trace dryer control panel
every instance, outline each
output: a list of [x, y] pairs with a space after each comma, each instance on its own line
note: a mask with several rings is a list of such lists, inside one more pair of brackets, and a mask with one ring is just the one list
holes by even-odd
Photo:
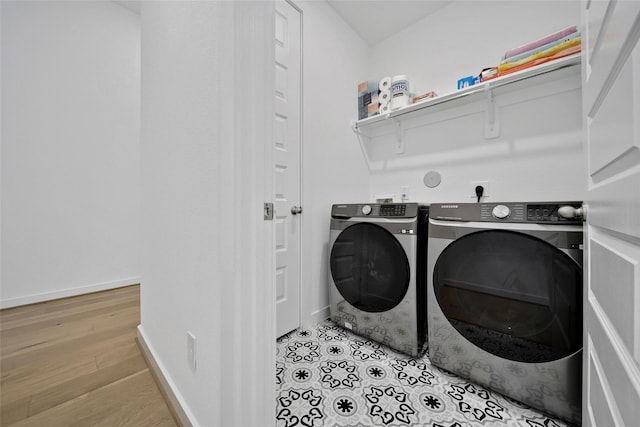
[[367, 203], [361, 204], [333, 204], [331, 213], [333, 218], [369, 217], [384, 218], [414, 218], [418, 216], [419, 205], [416, 203], [391, 203], [387, 204]]
[[549, 202], [515, 203], [511, 202], [501, 203], [462, 203], [430, 204], [430, 218], [440, 220], [463, 221], [496, 222], [527, 223], [560, 224], [570, 223], [581, 224], [581, 218], [564, 218], [557, 213], [561, 207], [569, 206], [577, 209], [582, 206], [582, 202]]

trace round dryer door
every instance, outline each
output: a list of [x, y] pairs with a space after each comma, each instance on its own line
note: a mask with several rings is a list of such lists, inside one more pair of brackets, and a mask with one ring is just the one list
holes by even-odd
[[330, 258], [330, 268], [332, 277], [337, 289], [347, 302], [358, 309], [367, 312], [383, 312], [391, 309], [400, 303], [408, 290], [410, 277], [409, 263], [404, 250], [396, 238], [389, 232], [378, 225], [367, 223], [357, 223], [350, 226], [340, 233], [332, 248]]
[[434, 267], [433, 282], [436, 299], [443, 313], [458, 332], [472, 343], [486, 351], [502, 358], [521, 362], [538, 363], [560, 359], [578, 351], [582, 345], [582, 266], [562, 251], [543, 240], [521, 233], [502, 230], [487, 230], [469, 234], [454, 241], [443, 250]]

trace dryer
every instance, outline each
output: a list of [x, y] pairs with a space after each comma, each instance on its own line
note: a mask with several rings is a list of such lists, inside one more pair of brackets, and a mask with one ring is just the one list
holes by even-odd
[[422, 351], [426, 337], [426, 242], [428, 207], [412, 203], [393, 204], [337, 204], [332, 206], [329, 249], [329, 272], [330, 314], [332, 321], [358, 334], [384, 344], [399, 351], [416, 356]]
[[429, 358], [434, 365], [488, 387], [525, 404], [574, 423], [581, 422], [582, 306], [582, 272], [583, 234], [581, 218], [564, 218], [559, 212], [571, 212], [582, 205], [578, 202], [554, 203], [502, 203], [432, 204], [430, 210], [428, 245], [428, 268]]

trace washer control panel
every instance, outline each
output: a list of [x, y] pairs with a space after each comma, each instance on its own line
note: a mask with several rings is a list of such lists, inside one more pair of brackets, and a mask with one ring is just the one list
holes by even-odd
[[437, 220], [477, 221], [484, 222], [542, 223], [547, 224], [554, 224], [581, 223], [581, 218], [565, 218], [559, 215], [558, 210], [564, 206], [570, 206], [574, 208], [581, 208], [582, 202], [570, 202], [513, 203], [462, 203], [430, 204], [430, 217]]
[[499, 219], [503, 219], [506, 218], [510, 215], [511, 211], [509, 207], [504, 205], [497, 205], [493, 208], [492, 213], [492, 214], [495, 218]]
[[501, 204], [485, 203], [480, 203], [480, 220], [514, 220], [522, 222], [524, 218], [524, 205], [517, 203], [505, 203]]
[[383, 204], [371, 203], [369, 204], [336, 204], [332, 206], [332, 217], [337, 218], [366, 217], [389, 218], [413, 218], [417, 216], [419, 204], [415, 203], [393, 203]]

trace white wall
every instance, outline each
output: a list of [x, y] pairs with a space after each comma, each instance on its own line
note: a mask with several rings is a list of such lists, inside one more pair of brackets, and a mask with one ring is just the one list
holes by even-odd
[[[268, 425], [275, 420], [275, 306], [272, 222], [263, 220], [262, 202], [273, 198], [273, 179], [268, 179], [272, 158], [266, 148], [271, 146], [273, 107], [273, 4], [268, 2], [142, 2], [142, 93], [141, 97], [142, 153], [142, 239], [141, 334], [193, 425], [206, 426], [249, 426]], [[191, 368], [187, 359], [187, 330], [196, 335], [196, 369]]]
[[140, 31], [139, 16], [111, 2], [24, 2], [2, 1], [2, 282], [0, 306], [8, 307], [139, 282], [139, 43]]
[[[581, 200], [584, 196], [584, 161], [582, 143], [581, 97], [579, 66], [556, 82], [549, 82], [509, 94], [496, 90], [496, 101], [500, 132], [499, 138], [485, 139], [484, 132], [486, 101], [474, 97], [475, 104], [453, 108], [456, 102], [404, 123], [406, 144], [405, 154], [394, 154], [392, 139], [378, 140], [369, 145], [373, 162], [370, 185], [370, 198], [380, 195], [394, 195], [398, 199], [406, 187], [409, 200], [426, 203], [449, 202], [472, 202], [474, 181], [489, 181], [488, 196], [483, 201], [518, 201]], [[579, 24], [579, 3], [575, 1], [550, 2], [532, 1], [456, 1], [407, 29], [373, 47], [370, 66], [379, 75], [407, 74], [421, 92], [434, 90], [441, 95], [455, 91], [458, 77], [479, 73], [482, 68], [497, 64], [505, 51], [570, 25]], [[424, 174], [431, 170], [439, 172], [443, 178], [440, 186], [430, 189], [423, 184]]]
[[572, 25], [579, 25], [580, 19], [579, 0], [550, 1], [540, 0], [501, 0], [479, 1], [457, 0], [404, 30], [371, 47], [370, 70], [378, 77], [405, 74], [416, 87], [416, 93], [435, 92], [440, 95], [457, 90], [457, 80], [462, 77], [478, 74], [484, 68], [498, 65], [503, 54], [508, 50]]
[[[485, 139], [486, 113], [487, 106], [486, 97], [483, 93], [466, 99], [463, 104], [455, 102], [429, 109], [429, 113], [404, 121], [405, 154], [394, 153], [395, 134], [388, 134], [374, 138], [367, 144], [372, 164], [371, 183], [372, 197], [379, 194], [394, 194], [398, 199], [402, 188], [406, 188], [409, 200], [427, 203], [475, 202], [473, 181], [487, 181], [484, 202], [523, 201], [583, 200], [585, 190], [583, 181], [584, 165], [580, 110], [580, 67], [576, 65], [573, 69], [557, 71], [540, 79], [553, 76], [553, 80], [527, 87], [531, 81], [521, 83], [519, 90], [512, 92], [496, 89], [494, 97], [500, 135], [496, 138]], [[431, 189], [424, 185], [423, 178], [428, 171], [437, 171], [443, 179], [439, 186]]]
[[336, 13], [326, 2], [301, 1], [295, 3], [303, 10], [303, 216], [301, 320], [302, 326], [309, 326], [328, 317], [328, 287], [327, 266], [330, 214], [332, 204], [368, 200], [368, 173], [361, 151], [352, 131], [350, 122], [357, 117], [357, 84], [367, 79], [368, 46]]

